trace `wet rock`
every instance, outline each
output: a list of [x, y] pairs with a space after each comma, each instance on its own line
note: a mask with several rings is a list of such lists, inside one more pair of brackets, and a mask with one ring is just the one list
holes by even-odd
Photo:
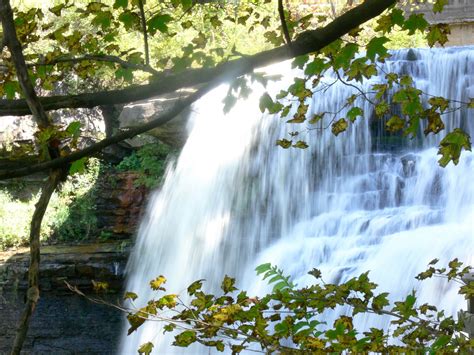
[[413, 49], [409, 49], [407, 53], [406, 60], [410, 61], [414, 61], [418, 60], [417, 54], [416, 53]]
[[[179, 103], [182, 98], [188, 96], [192, 91], [188, 90], [184, 90], [151, 99], [130, 104], [125, 106], [119, 117], [120, 127], [122, 129], [132, 128], [155, 119], [161, 114]], [[148, 134], [126, 141], [131, 145], [137, 147], [150, 143], [157, 142], [151, 136], [173, 147], [179, 148], [183, 146], [187, 138], [187, 132], [186, 125], [189, 115], [185, 113], [177, 116], [165, 124], [146, 133]]]
[[98, 182], [96, 205], [96, 213], [98, 220], [98, 226], [103, 232], [112, 234], [114, 238], [128, 238], [135, 233], [141, 214], [143, 206], [149, 191], [144, 186], [136, 186], [136, 181], [139, 177], [138, 174], [129, 172], [117, 173], [112, 173], [103, 175]]
[[[80, 283], [88, 289], [92, 289], [92, 280], [110, 283], [114, 288], [109, 287], [111, 291], [120, 291], [123, 279], [125, 266], [129, 251], [129, 247], [122, 242], [113, 242], [96, 244], [67, 246], [67, 245], [43, 247], [41, 255], [40, 280], [40, 287], [48, 289], [54, 286], [59, 293], [67, 290], [64, 281], [74, 284]], [[25, 247], [19, 250], [0, 253], [0, 291], [4, 290], [23, 291], [27, 286], [27, 274], [29, 258], [29, 253]]]
[[[109, 292], [99, 296], [107, 302], [118, 303], [123, 284], [125, 265], [130, 249], [121, 242], [99, 244], [48, 246], [42, 248], [40, 275], [40, 286], [41, 292], [40, 301], [35, 311], [24, 347], [24, 353], [45, 354], [111, 354], [115, 353], [122, 326], [123, 314], [112, 307], [95, 304], [73, 293], [66, 288], [64, 280], [75, 286], [90, 296], [96, 297], [92, 288], [92, 280], [106, 282], [109, 286]], [[18, 250], [0, 253], [0, 354], [9, 353], [15, 334], [16, 326], [24, 305], [24, 296], [27, 285], [27, 272], [29, 256], [27, 248], [23, 248]]]
[[410, 177], [414, 175], [415, 174], [417, 157], [413, 154], [408, 154], [406, 155], [401, 157], [400, 159], [402, 163], [403, 169], [403, 173], [405, 177]]

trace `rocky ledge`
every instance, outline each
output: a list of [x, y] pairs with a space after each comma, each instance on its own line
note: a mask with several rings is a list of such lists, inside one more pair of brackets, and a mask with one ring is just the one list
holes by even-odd
[[[69, 291], [65, 285], [64, 281], [79, 287], [81, 291], [93, 293], [93, 282], [107, 282], [108, 292], [100, 296], [109, 302], [114, 303], [120, 300], [126, 262], [130, 250], [125, 242], [95, 244], [66, 246], [67, 245], [43, 247], [41, 258], [40, 278], [41, 298], [32, 320], [24, 350], [28, 354], [104, 354], [113, 353], [116, 349], [121, 332], [123, 316], [120, 312], [110, 307], [95, 304]], [[27, 285], [26, 278], [29, 258], [27, 247], [14, 251], [0, 253], [0, 354], [8, 353], [14, 338], [17, 323], [24, 306], [24, 296]]]

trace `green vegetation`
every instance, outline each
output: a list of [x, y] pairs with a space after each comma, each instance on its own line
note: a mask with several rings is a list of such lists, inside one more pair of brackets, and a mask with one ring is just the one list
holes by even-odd
[[168, 158], [169, 160], [169, 155], [175, 152], [167, 145], [160, 143], [151, 143], [143, 146], [129, 156], [124, 158], [116, 167], [117, 171], [130, 171], [138, 173], [139, 177], [134, 183], [139, 186], [144, 186], [148, 188], [153, 188], [159, 185], [162, 181], [165, 171]]
[[[110, 231], [98, 231], [96, 211], [96, 184], [100, 175], [108, 173], [108, 184], [114, 185], [113, 172], [133, 172], [139, 176], [135, 181], [135, 186], [144, 186], [149, 189], [157, 187], [161, 183], [169, 158], [174, 152], [168, 145], [157, 143], [144, 145], [123, 159], [116, 167], [101, 163], [96, 159], [90, 159], [84, 168], [83, 173], [71, 175], [61, 186], [60, 190], [53, 194], [49, 208], [44, 218], [40, 239], [44, 242], [78, 242], [92, 239], [102, 241], [106, 241], [114, 236]], [[0, 190], [0, 250], [4, 250], [9, 248], [28, 245], [30, 221], [39, 195], [35, 194], [26, 199], [15, 198], [15, 190], [21, 190], [26, 187], [23, 183], [13, 189], [6, 189]]]
[[[324, 283], [320, 270], [314, 269], [307, 273], [314, 277], [314, 282], [305, 287], [298, 287], [278, 268], [267, 263], [255, 268], [273, 287], [271, 292], [262, 297], [254, 297], [235, 287], [235, 279], [225, 276], [221, 286], [222, 293], [210, 294], [203, 291], [204, 280], [195, 281], [187, 289], [188, 302], [183, 303], [184, 295], [168, 294], [163, 286], [167, 279], [163, 275], [150, 282], [150, 288], [156, 292], [156, 298], [150, 300], [146, 306], [128, 315], [129, 328], [128, 333], [132, 333], [149, 320], [164, 322], [164, 332], [174, 332], [174, 346], [185, 347], [198, 343], [221, 352], [227, 350], [235, 354], [252, 349], [258, 352], [294, 354], [356, 353], [376, 352], [381, 353], [467, 353], [474, 348], [474, 340], [464, 334], [464, 318], [454, 319], [432, 305], [418, 303], [415, 290], [403, 300], [389, 302], [389, 293], [376, 291], [377, 285], [369, 279], [368, 272], [339, 284]], [[444, 268], [435, 267], [439, 260], [430, 261], [428, 269], [417, 276], [418, 281], [440, 276], [452, 283], [461, 283], [459, 293], [468, 299], [474, 297], [474, 282], [466, 283], [462, 278], [473, 269], [454, 259]], [[353, 317], [358, 314], [370, 314], [374, 317], [390, 317], [392, 326], [390, 330], [374, 327], [361, 331], [354, 326]], [[345, 308], [344, 315], [339, 315], [331, 325], [324, 322], [337, 306]], [[149, 354], [154, 346], [151, 341], [140, 346], [139, 353]], [[139, 295], [126, 291], [124, 298], [133, 302]], [[399, 341], [395, 344], [390, 337]]]
[[[49, 208], [44, 218], [41, 234], [42, 241], [78, 241], [87, 239], [93, 236], [96, 231], [96, 223], [94, 193], [94, 185], [97, 179], [99, 171], [99, 161], [95, 159], [90, 159], [88, 168], [84, 174], [71, 176], [63, 184], [61, 190], [52, 196]], [[0, 250], [20, 246], [28, 245], [30, 221], [39, 195], [35, 194], [25, 201], [14, 198], [9, 190], [3, 189], [0, 193]]]

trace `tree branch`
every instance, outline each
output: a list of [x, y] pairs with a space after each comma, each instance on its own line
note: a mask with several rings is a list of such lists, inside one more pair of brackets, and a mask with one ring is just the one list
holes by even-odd
[[[288, 45], [261, 52], [257, 54], [220, 64], [212, 68], [190, 69], [181, 73], [168, 75], [164, 74], [158, 75], [154, 81], [146, 85], [129, 87], [121, 90], [114, 90], [102, 92], [76, 95], [44, 97], [40, 99], [45, 110], [53, 110], [63, 108], [90, 108], [101, 105], [128, 103], [175, 91], [181, 88], [188, 87], [207, 82], [227, 72], [232, 72], [233, 69], [241, 67], [244, 62], [249, 64], [247, 72], [257, 68], [305, 54], [317, 51], [369, 20], [379, 15], [385, 10], [396, 3], [396, 0], [367, 0], [360, 5], [340, 16], [326, 26], [320, 29], [305, 31], [292, 42], [291, 52]], [[0, 100], [0, 116], [11, 115], [26, 115], [31, 113], [26, 104], [25, 100]], [[236, 75], [243, 75], [242, 71], [237, 71]]]
[[[127, 69], [131, 69], [144, 71], [156, 75], [161, 73], [148, 65], [139, 64], [131, 63], [122, 59], [119, 57], [111, 55], [99, 55], [101, 54], [94, 55], [88, 54], [78, 57], [60, 57], [52, 59], [48, 61], [40, 61], [33, 63], [27, 63], [26, 65], [28, 68], [41, 66], [54, 65], [60, 63], [76, 63], [88, 60], [93, 61], [105, 62], [109, 62], [118, 64], [122, 67]], [[0, 68], [8, 70], [7, 66], [1, 65]]]
[[148, 37], [147, 27], [145, 13], [144, 9], [143, 0], [138, 0], [139, 9], [140, 13], [141, 23], [143, 35], [144, 44], [145, 62], [145, 63], [148, 67], [150, 64], [149, 52]]
[[[67, 176], [67, 168], [60, 168], [50, 171], [48, 180], [42, 190], [40, 198], [35, 207], [35, 210], [31, 220], [29, 241], [30, 247], [30, 262], [28, 272], [28, 287], [25, 308], [19, 322], [11, 354], [14, 355], [20, 354], [24, 342], [26, 338], [30, 320], [40, 296], [39, 285], [40, 251], [40, 236], [42, 220], [46, 211], [51, 197], [61, 180]], [[16, 71], [18, 80], [22, 89], [27, 104], [40, 129], [48, 128], [51, 124], [51, 121], [40, 103], [30, 79], [26, 65], [21, 45], [17, 37], [12, 10], [10, 5], [9, 0], [0, 0], [0, 18], [3, 30], [4, 40], [11, 54]], [[54, 158], [59, 156], [59, 151], [57, 147], [53, 147], [48, 143], [49, 155]]]
[[30, 175], [42, 171], [50, 169], [55, 169], [69, 164], [75, 161], [94, 154], [109, 146], [143, 133], [164, 124], [186, 110], [190, 105], [219, 84], [230, 79], [226, 75], [219, 80], [215, 80], [189, 96], [176, 103], [173, 108], [160, 115], [155, 119], [144, 124], [104, 139], [81, 150], [66, 156], [37, 164], [18, 169], [8, 171], [4, 172], [0, 172], [0, 180], [20, 177]]
[[21, 45], [17, 37], [14, 23], [12, 10], [8, 0], [0, 0], [0, 19], [2, 23], [4, 40], [11, 53], [13, 61], [15, 65], [19, 82], [25, 96], [26, 105], [37, 121], [39, 128], [46, 128], [49, 124], [49, 118], [39, 101], [33, 86], [30, 80], [28, 72], [23, 54]]
[[287, 44], [290, 46], [291, 46], [291, 39], [288, 28], [285, 18], [285, 16], [283, 4], [283, 0], [278, 0], [278, 10], [281, 23], [282, 30]]

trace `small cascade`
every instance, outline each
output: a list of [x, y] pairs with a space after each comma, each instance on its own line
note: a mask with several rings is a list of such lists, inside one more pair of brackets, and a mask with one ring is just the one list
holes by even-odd
[[[294, 129], [280, 119], [259, 113], [258, 100], [264, 89], [256, 86], [250, 98], [238, 102], [229, 114], [223, 115], [221, 103], [227, 89], [219, 87], [195, 104], [189, 126], [189, 138], [176, 162], [169, 168], [163, 188], [153, 195], [140, 228], [137, 242], [129, 262], [127, 290], [137, 293], [142, 301], [153, 298], [148, 282], [160, 274], [168, 277], [167, 288], [172, 293], [182, 293], [193, 280], [205, 278], [207, 290], [216, 290], [225, 274], [232, 275], [239, 281], [238, 286], [257, 294], [266, 291], [266, 285], [252, 271], [259, 263], [272, 262], [293, 276], [297, 284], [302, 285], [311, 281], [306, 272], [314, 267], [320, 268], [327, 282], [343, 281], [370, 270], [370, 277], [395, 299], [401, 298], [416, 287], [420, 301], [432, 302], [453, 315], [464, 306], [464, 300], [440, 279], [418, 284], [413, 276], [425, 269], [427, 263], [438, 256], [444, 264], [455, 257], [472, 263], [474, 250], [474, 185], [470, 182], [474, 172], [474, 153], [463, 152], [459, 166], [438, 167], [435, 145], [444, 134], [415, 140], [401, 140], [395, 150], [385, 144], [380, 122], [372, 122], [373, 106], [359, 99], [354, 104], [364, 109], [365, 116], [337, 138], [328, 129], [302, 132], [301, 137], [311, 146], [305, 150], [276, 148], [274, 142]], [[474, 96], [474, 48], [396, 51], [382, 69], [410, 75], [418, 88], [430, 94], [462, 101]], [[119, 352], [131, 355], [144, 342], [153, 341], [158, 354], [208, 352], [203, 348], [184, 349], [171, 347], [172, 337], [164, 337], [159, 322], [148, 322], [129, 337], [125, 326]], [[309, 112], [337, 111], [355, 90], [338, 82], [312, 98]], [[443, 116], [447, 131], [459, 126], [474, 135], [474, 110], [461, 109]], [[271, 84], [267, 91], [277, 92], [299, 74], [289, 69], [287, 62], [266, 69], [285, 74], [281, 82]], [[358, 316], [358, 326], [388, 326], [389, 319]], [[376, 78], [362, 85], [368, 87], [383, 78]], [[335, 80], [327, 76], [328, 83]]]

